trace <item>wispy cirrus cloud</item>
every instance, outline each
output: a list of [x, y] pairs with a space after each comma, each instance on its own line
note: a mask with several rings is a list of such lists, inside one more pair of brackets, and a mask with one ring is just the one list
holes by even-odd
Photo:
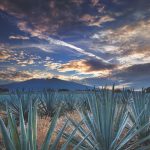
[[56, 40], [51, 38], [48, 38], [48, 40], [50, 43], [63, 46], [68, 47], [76, 51], [77, 52], [78, 52], [89, 57], [94, 57], [92, 58], [98, 59], [106, 63], [108, 63], [107, 60], [106, 60], [99, 56], [97, 56], [91, 52], [87, 52], [87, 51], [79, 47], [75, 46], [72, 44], [70, 44], [66, 42], [60, 40]]

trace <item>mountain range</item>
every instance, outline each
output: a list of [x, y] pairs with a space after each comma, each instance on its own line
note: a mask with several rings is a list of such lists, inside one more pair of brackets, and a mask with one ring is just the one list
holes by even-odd
[[0, 85], [1, 88], [5, 88], [10, 90], [21, 89], [28, 89], [37, 90], [48, 89], [61, 90], [59, 89], [68, 90], [83, 90], [92, 89], [92, 87], [80, 84], [75, 82], [63, 80], [55, 78], [50, 78], [52, 79], [33, 79], [25, 81], [19, 82], [9, 83], [11, 84]]

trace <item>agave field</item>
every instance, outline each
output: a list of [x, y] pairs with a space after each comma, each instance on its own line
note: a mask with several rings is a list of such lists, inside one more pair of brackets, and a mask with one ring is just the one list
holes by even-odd
[[[0, 100], [0, 149], [13, 150], [85, 150], [150, 150], [150, 95], [144, 90], [139, 91], [129, 90], [123, 90], [119, 92], [116, 92], [113, 86], [112, 90], [105, 88], [88, 91], [65, 91], [67, 92], [49, 91], [45, 90], [40, 92], [27, 91], [23, 90], [12, 91], [6, 94], [0, 94]], [[41, 138], [38, 125], [46, 118], [48, 118], [48, 126], [45, 134]]]

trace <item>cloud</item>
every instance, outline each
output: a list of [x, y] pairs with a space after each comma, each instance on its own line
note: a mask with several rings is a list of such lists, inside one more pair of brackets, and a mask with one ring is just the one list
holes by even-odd
[[150, 36], [148, 33], [150, 32], [150, 20], [145, 20], [147, 21], [140, 21], [137, 23], [133, 22], [132, 24], [124, 25], [121, 26], [121, 27], [113, 29], [107, 29], [100, 31], [96, 33], [91, 36], [91, 40], [94, 42], [89, 43], [89, 47], [94, 51], [95, 48], [95, 52], [101, 52], [99, 53], [110, 55], [110, 60], [114, 61], [121, 65], [127, 66], [139, 63], [146, 63], [150, 62], [149, 60], [150, 46], [149, 42]]
[[0, 44], [0, 62], [6, 61], [10, 59], [9, 58], [11, 57], [11, 50], [9, 50], [9, 49], [5, 44], [1, 43]]
[[80, 82], [91, 86], [101, 87], [104, 86], [112, 86], [113, 84], [118, 85], [119, 82], [116, 80], [112, 79], [108, 77], [89, 77], [87, 78], [81, 79]]
[[149, 73], [150, 75], [150, 69], [149, 71], [150, 65], [150, 63], [144, 63], [146, 64], [141, 64], [133, 65], [129, 67], [124, 68], [121, 70], [113, 74], [112, 77], [113, 78], [116, 80], [120, 81], [120, 85], [127, 84], [131, 87], [138, 88], [146, 87], [150, 86], [150, 83], [148, 82], [150, 78]]
[[[81, 54], [89, 57], [94, 57], [92, 58], [98, 59], [106, 63], [107, 63], [107, 60], [106, 60], [101, 57], [96, 55], [91, 52], [88, 52], [88, 51], [84, 49], [74, 45], [75, 44], [71, 44], [62, 40], [55, 39], [48, 36], [42, 33], [45, 32], [40, 29], [38, 30], [33, 30], [32, 28], [28, 27], [26, 22], [22, 21], [24, 22], [19, 22], [18, 27], [19, 25], [20, 30], [26, 31], [26, 32], [30, 33], [32, 37], [36, 37], [42, 40], [44, 40], [48, 42], [50, 44], [32, 44], [17, 46], [19, 45], [11, 47], [14, 48], [18, 48], [29, 47], [33, 47], [40, 48], [42, 50], [49, 52], [51, 51], [50, 46], [53, 45], [57, 45], [63, 47], [67, 47]], [[43, 30], [45, 29], [43, 28], [42, 28]]]
[[1, 62], [8, 59], [10, 56], [10, 54], [5, 51], [0, 51], [0, 62]]
[[21, 66], [24, 66], [31, 65], [35, 64], [34, 59], [30, 59], [26, 60], [17, 60], [17, 64]]
[[29, 40], [30, 38], [26, 36], [18, 35], [12, 35], [8, 37], [10, 38], [9, 39], [22, 40]]
[[23, 81], [35, 78], [50, 78], [54, 76], [52, 74], [48, 72], [44, 72], [39, 70], [30, 71], [24, 70], [20, 71], [16, 70], [12, 70], [8, 68], [6, 69], [4, 70], [6, 71], [0, 71], [0, 78], [1, 80], [14, 81]]
[[[85, 9], [83, 12], [83, 8], [84, 4], [87, 7], [89, 15], [96, 16], [93, 14], [93, 10], [98, 13], [98, 12], [103, 6], [103, 4], [99, 2], [93, 2], [93, 0], [91, 0], [88, 2], [82, 1], [81, 3], [81, 0], [77, 1], [73, 0], [68, 1], [64, 0], [58, 1], [60, 0], [53, 0], [49, 1], [45, 0], [39, 0], [38, 2], [35, 0], [21, 0], [23, 1], [18, 0], [14, 0], [13, 2], [10, 0], [5, 0], [5, 2], [2, 1], [0, 5], [0, 9], [4, 11], [6, 11], [12, 15], [16, 16], [18, 18], [28, 17], [29, 19], [28, 18], [29, 23], [33, 26], [35, 30], [40, 30], [38, 29], [44, 30], [49, 33], [53, 33], [63, 26], [69, 26], [70, 24], [79, 23], [85, 23], [88, 21], [86, 20], [81, 20], [82, 16], [88, 12]], [[99, 18], [99, 16], [96, 17]]]
[[129, 67], [125, 68], [115, 75], [117, 77], [122, 79], [133, 80], [137, 80], [144, 77], [149, 77], [150, 71], [150, 63], [144, 63], [146, 64], [141, 64], [133, 65]]
[[101, 60], [105, 62], [108, 62], [99, 56], [95, 55], [91, 52], [86, 52], [88, 51], [84, 49], [74, 45], [75, 44], [71, 44], [62, 40], [59, 40], [51, 37], [44, 34], [46, 30], [45, 29], [44, 27], [40, 27], [39, 29], [35, 29], [29, 28], [31, 27], [27, 25], [27, 22], [23, 21], [22, 21], [18, 23], [18, 26], [20, 30], [30, 33], [32, 37], [36, 37], [42, 40], [44, 40], [48, 42], [50, 44], [48, 45], [40, 44], [30, 44], [30, 47], [39, 47], [43, 50], [45, 51], [49, 51], [49, 45], [55, 45], [66, 47], [67, 47], [75, 51], [76, 52], [80, 53], [89, 57], [93, 57], [93, 58]]
[[2, 80], [15, 81], [22, 81], [30, 79], [33, 77], [31, 73], [30, 75], [30, 73], [26, 71], [14, 72], [7, 70], [4, 72], [0, 72], [0, 76]]
[[0, 71], [0, 82], [1, 80], [0, 84], [3, 84], [2, 80], [3, 81], [5, 81], [4, 84], [6, 83], [13, 82], [17, 82], [29, 80], [35, 78], [39, 79], [42, 78], [51, 78], [53, 77], [65, 80], [71, 80], [79, 78], [75, 76], [72, 76], [65, 75], [57, 74], [59, 75], [51, 73], [47, 71], [35, 70], [29, 70], [31, 71], [25, 70], [18, 70], [17, 68], [13, 67], [9, 67], [4, 69], [2, 68]]
[[104, 85], [111, 86], [114, 84], [117, 86], [115, 87], [121, 88], [126, 87], [130, 87], [138, 89], [139, 87], [139, 89], [143, 87], [149, 87], [150, 85], [149, 81], [150, 79], [150, 75], [149, 77], [150, 71], [150, 63], [146, 63], [144, 64], [139, 64], [124, 68], [122, 70], [115, 72], [113, 72], [109, 75], [111, 76], [101, 77], [100, 76], [94, 77], [90, 77], [82, 79], [80, 81], [85, 83], [89, 85], [102, 86], [106, 86]]
[[105, 63], [99, 60], [93, 59], [83, 60], [85, 59], [81, 59], [79, 60], [74, 60], [67, 62], [69, 63], [63, 64], [62, 64], [60, 68], [58, 70], [62, 72], [72, 71], [76, 71], [80, 73], [81, 74], [93, 74], [97, 76], [104, 76], [108, 75], [111, 71], [111, 70], [115, 68], [116, 66], [112, 64]]
[[73, 45], [74, 44], [70, 44], [66, 42], [60, 40], [56, 40], [51, 38], [48, 38], [48, 41], [53, 44], [59, 45], [71, 48], [71, 49], [75, 50], [75, 51], [85, 55], [89, 57], [92, 57], [96, 59], [100, 60], [106, 63], [108, 62], [99, 56], [97, 56], [91, 52], [87, 52], [87, 51], [83, 49]]
[[53, 70], [57, 70], [61, 67], [61, 63], [56, 63], [51, 60], [47, 60], [45, 64], [43, 65], [45, 66], [49, 69]]
[[86, 14], [82, 16], [80, 20], [85, 22], [88, 26], [96, 26], [100, 27], [103, 23], [110, 22], [116, 20], [114, 18], [107, 15], [103, 16], [102, 15], [99, 19], [99, 17], [88, 14]]
[[[109, 0], [103, 1], [91, 0], [87, 1], [79, 0], [72, 0], [68, 1], [64, 0], [49, 0], [51, 1], [43, 0], [38, 0], [38, 2], [34, 0], [21, 0], [23, 1], [17, 0], [12, 1], [10, 0], [5, 0], [4, 2], [2, 1], [0, 5], [0, 9], [18, 18], [19, 20], [18, 27], [22, 30], [28, 27], [31, 27], [31, 29], [28, 28], [28, 32], [33, 31], [35, 35], [41, 33], [45, 33], [48, 35], [57, 34], [65, 28], [70, 31], [70, 30], [78, 28], [79, 26], [84, 27], [88, 26], [97, 27], [103, 27], [103, 25], [109, 22], [113, 23], [117, 21], [119, 17], [124, 17], [125, 23], [128, 22], [127, 19], [128, 17], [128, 20], [133, 18], [133, 22], [136, 22], [137, 20], [146, 19], [146, 17], [149, 12], [149, 4], [147, 4], [147, 0], [143, 0], [141, 3], [141, 0], [132, 0], [132, 2], [128, 0], [124, 1], [125, 0], [112, 0], [114, 1]], [[119, 23], [118, 22], [118, 26], [123, 24]]]
[[[50, 35], [57, 35], [67, 27], [67, 32], [73, 32], [68, 29], [77, 31], [77, 27], [81, 32], [83, 32], [79, 27], [85, 27], [86, 31], [89, 32], [86, 26], [102, 26], [96, 29], [93, 27], [96, 33], [91, 36], [95, 41], [90, 43], [93, 50], [98, 48], [101, 52], [114, 54], [126, 53], [123, 51], [128, 51], [133, 48], [136, 44], [134, 40], [138, 37], [145, 37], [149, 38], [148, 32], [149, 30], [149, 15], [148, 17], [149, 7], [145, 0], [141, 1], [133, 0], [131, 3], [129, 0], [125, 1], [121, 0], [109, 1], [103, 1], [91, 0], [87, 2], [80, 0], [70, 0], [68, 3], [64, 0], [60, 1], [58, 0], [54, 1], [54, 0], [49, 1], [45, 0], [43, 1], [39, 0], [37, 4], [35, 0], [28, 1], [24, 1], [15, 0], [15, 3], [9, 0], [5, 0], [7, 1], [1, 3], [1, 8], [11, 14], [17, 17], [19, 20], [17, 25], [20, 30], [30, 33], [34, 37], [48, 41], [50, 45], [55, 44], [61, 46], [68, 47], [84, 55], [105, 61], [100, 55], [95, 55], [93, 52], [69, 42], [65, 42], [63, 39], [59, 38], [60, 39], [50, 37]], [[107, 25], [105, 27], [102, 25], [109, 22], [113, 22], [111, 27]], [[122, 21], [118, 22], [118, 15]], [[131, 22], [129, 22], [130, 19], [134, 20]], [[29, 19], [22, 19], [27, 17]], [[135, 6], [138, 9], [134, 9]], [[85, 32], [85, 36], [87, 36]]]

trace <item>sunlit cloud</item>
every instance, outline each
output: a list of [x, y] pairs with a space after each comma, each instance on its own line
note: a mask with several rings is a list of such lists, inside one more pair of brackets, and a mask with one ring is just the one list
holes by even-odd
[[20, 40], [29, 40], [30, 38], [26, 36], [18, 35], [13, 35], [9, 36], [9, 39]]
[[101, 16], [101, 17], [88, 14], [86, 14], [81, 17], [81, 21], [87, 22], [85, 23], [89, 26], [98, 26], [98, 27], [102, 25], [103, 23], [110, 22], [116, 20], [114, 18], [107, 15], [105, 16]]
[[0, 62], [4, 62], [3, 61], [8, 59], [10, 56], [10, 54], [9, 54], [4, 51], [0, 51]]
[[9, 60], [10, 56], [11, 58], [11, 52], [6, 45], [5, 47], [5, 44], [1, 43], [0, 43], [0, 62], [6, 61]]
[[47, 62], [43, 65], [50, 69], [54, 70], [58, 70], [61, 66], [61, 63], [56, 63], [50, 60], [47, 61], [49, 62]]
[[60, 68], [58, 70], [62, 72], [75, 71], [81, 74], [93, 74], [95, 76], [105, 76], [109, 75], [112, 69], [115, 68], [115, 65], [104, 63], [101, 61], [92, 59], [88, 60], [84, 60], [82, 59], [80, 60], [73, 60], [65, 64], [62, 64]]
[[33, 59], [28, 59], [30, 60], [23, 60], [25, 61], [19, 60], [17, 60], [17, 64], [21, 66], [25, 66], [34, 64], [35, 63]]
[[53, 74], [49, 72], [45, 71], [44, 72], [40, 70], [29, 71], [27, 70], [23, 70], [19, 71], [15, 69], [17, 68], [11, 67], [6, 69], [4, 70], [6, 71], [2, 70], [4, 71], [0, 71], [0, 74], [1, 80], [5, 80], [9, 82], [12, 81], [10, 82], [18, 81], [16, 82], [24, 81], [32, 79], [40, 79], [45, 78], [49, 79], [54, 77], [57, 78], [65, 80], [74, 80], [79, 78], [76, 76], [59, 75]]
[[35, 78], [52, 78], [53, 76], [51, 73], [47, 72], [43, 72], [39, 70], [35, 70], [31, 72], [26, 70], [19, 71], [15, 70], [7, 69], [4, 71], [0, 71], [0, 73], [1, 79], [11, 81], [22, 81], [29, 80]]

